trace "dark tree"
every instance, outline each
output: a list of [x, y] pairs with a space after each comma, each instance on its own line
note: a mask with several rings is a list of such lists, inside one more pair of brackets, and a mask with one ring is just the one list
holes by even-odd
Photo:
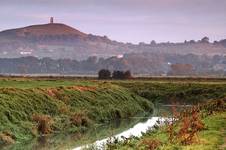
[[99, 71], [98, 74], [98, 78], [101, 79], [110, 79], [111, 77], [111, 72], [110, 71], [106, 69], [103, 69]]
[[115, 79], [128, 79], [132, 77], [131, 74], [131, 73], [129, 70], [125, 72], [123, 71], [114, 71], [112, 75], [112, 78]]
[[112, 78], [115, 79], [124, 79], [124, 72], [122, 71], [117, 71], [119, 70], [115, 71], [114, 71], [112, 75]]
[[130, 70], [126, 70], [128, 71], [124, 72], [124, 79], [128, 79], [132, 78], [132, 76]]

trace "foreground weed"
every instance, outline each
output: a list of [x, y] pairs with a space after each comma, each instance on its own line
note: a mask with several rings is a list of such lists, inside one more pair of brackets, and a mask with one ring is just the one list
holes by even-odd
[[50, 116], [46, 115], [35, 114], [32, 116], [32, 120], [36, 122], [37, 124], [37, 129], [40, 134], [48, 134], [52, 132], [51, 126], [53, 125], [53, 120]]

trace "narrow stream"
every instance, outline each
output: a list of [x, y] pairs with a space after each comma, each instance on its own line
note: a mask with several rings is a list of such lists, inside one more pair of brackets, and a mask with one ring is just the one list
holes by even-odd
[[[122, 137], [127, 138], [133, 136], [140, 137], [144, 133], [151, 128], [156, 124], [157, 120], [164, 121], [164, 118], [160, 117], [163, 114], [168, 114], [164, 117], [170, 116], [170, 106], [163, 106], [155, 108], [155, 113], [149, 116], [133, 117], [127, 120], [122, 120], [114, 121], [108, 124], [98, 125], [93, 125], [93, 127], [87, 131], [73, 134], [70, 135], [66, 134], [60, 134], [41, 137], [28, 141], [24, 143], [17, 143], [8, 147], [0, 148], [0, 149], [5, 150], [29, 149], [36, 150], [80, 150], [87, 147], [94, 144], [97, 149], [104, 149], [103, 145], [105, 145], [107, 141], [110, 137], [114, 137], [118, 139], [118, 140], [122, 140]], [[182, 108], [181, 105], [177, 107]]]
[[120, 119], [122, 120], [113, 121], [107, 124], [95, 124], [88, 130], [83, 132], [71, 134], [59, 134], [40, 137], [23, 143], [18, 143], [4, 147], [0, 147], [1, 150], [16, 150], [20, 149], [33, 150], [72, 150], [76, 148], [81, 147], [84, 145], [95, 143], [96, 141], [100, 141], [102, 139], [108, 139], [106, 138], [113, 136], [111, 135], [116, 135], [128, 130], [139, 124], [142, 124], [146, 122], [149, 118], [146, 116], [143, 116], [139, 117], [135, 117], [128, 119]]
[[[142, 133], [145, 133], [157, 123], [157, 121], [163, 122], [164, 120], [163, 118], [157, 117], [152, 117], [145, 122], [138, 123], [131, 128], [120, 133], [116, 135], [111, 136], [115, 138], [116, 138], [120, 141], [124, 139], [121, 137], [128, 138], [132, 136], [134, 136], [138, 137], [142, 136]], [[100, 149], [104, 149], [104, 145], [106, 144], [109, 139], [109, 137], [107, 138], [105, 138], [101, 140], [99, 140], [92, 144], [96, 147], [94, 148]], [[72, 149], [75, 150], [80, 150], [86, 148], [87, 148], [92, 145], [88, 145], [90, 144], [82, 146]]]
[[[128, 138], [132, 136], [138, 137], [142, 136], [142, 133], [145, 133], [153, 127], [157, 122], [164, 123], [164, 122], [166, 119], [167, 116], [168, 118], [171, 114], [171, 108], [174, 107], [179, 111], [180, 110], [189, 107], [193, 106], [191, 105], [161, 105], [156, 108], [155, 109], [155, 113], [153, 114], [148, 118], [147, 118], [145, 122], [139, 122], [130, 128], [121, 132], [121, 133], [116, 134], [109, 137], [98, 140], [93, 143], [88, 144], [74, 148], [73, 150], [80, 150], [88, 148], [91, 146], [92, 146], [96, 147], [94, 148], [100, 150], [105, 149], [104, 147], [109, 140], [114, 140], [114, 138], [115, 138], [120, 141], [124, 139], [122, 138]], [[159, 117], [163, 115], [164, 114], [166, 114], [166, 117]]]

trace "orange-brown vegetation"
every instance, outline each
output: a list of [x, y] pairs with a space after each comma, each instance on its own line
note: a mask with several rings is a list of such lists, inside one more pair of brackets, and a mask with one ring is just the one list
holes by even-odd
[[47, 94], [52, 97], [56, 97], [58, 93], [58, 90], [53, 88], [50, 88], [46, 90]]
[[225, 107], [226, 99], [225, 97], [224, 99], [222, 99], [211, 102], [210, 102], [209, 106], [208, 104], [204, 104], [199, 106], [199, 109], [204, 109], [205, 111], [205, 112], [201, 114], [204, 115], [210, 115], [215, 113], [216, 112], [222, 112], [226, 110], [226, 105]]
[[15, 137], [9, 132], [5, 131], [1, 133], [0, 134], [0, 143], [3, 144], [7, 144], [5, 145], [10, 144], [16, 143], [15, 142]]
[[[181, 122], [179, 131], [177, 135], [178, 138], [181, 144], [186, 145], [193, 144], [191, 143], [197, 142], [198, 138], [197, 137], [198, 137], [197, 133], [205, 128], [205, 126], [203, 122], [201, 120], [200, 113], [199, 115], [199, 110], [197, 108], [193, 108], [191, 111], [191, 115], [189, 112], [186, 116], [182, 117], [182, 122]], [[195, 138], [196, 137], [196, 140]]]
[[80, 91], [94, 91], [97, 89], [95, 87], [87, 86], [71, 86], [73, 87], [68, 87], [68, 89]]
[[52, 129], [51, 128], [53, 124], [53, 120], [50, 116], [46, 115], [39, 114], [35, 114], [32, 116], [32, 120], [36, 122], [37, 124], [37, 129], [40, 134], [48, 134], [52, 132]]
[[144, 139], [141, 143], [141, 145], [144, 145], [146, 149], [147, 148], [149, 150], [154, 150], [161, 145], [161, 142], [159, 140], [155, 139]]
[[78, 126], [88, 126], [90, 122], [90, 120], [86, 114], [81, 112], [79, 113], [75, 113], [72, 115], [71, 116], [70, 120], [73, 125]]
[[71, 112], [70, 111], [68, 107], [67, 106], [63, 106], [59, 109], [60, 113], [66, 114]]
[[205, 125], [202, 121], [202, 118], [205, 114], [205, 116], [210, 115], [216, 112], [221, 112], [226, 110], [225, 101], [226, 99], [221, 99], [223, 100], [218, 100], [204, 104], [192, 107], [191, 109], [186, 110], [179, 113], [173, 107], [173, 117], [172, 121], [168, 122], [166, 127], [166, 131], [168, 135], [168, 139], [170, 143], [178, 143], [178, 142], [183, 145], [189, 145], [193, 143], [199, 142], [198, 134], [200, 131], [205, 129]]

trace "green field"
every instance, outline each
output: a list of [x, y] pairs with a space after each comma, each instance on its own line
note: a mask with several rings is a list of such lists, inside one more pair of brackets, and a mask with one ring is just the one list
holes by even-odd
[[154, 104], [164, 103], [169, 104], [175, 103], [186, 104], [205, 102], [209, 100], [222, 98], [226, 97], [226, 80], [208, 79], [197, 80], [193, 79], [138, 79], [121, 81], [119, 80], [113, 80], [103, 81], [92, 78], [88, 79], [68, 78], [8, 78], [4, 77], [0, 79], [0, 144], [22, 143], [37, 137], [43, 134], [68, 134], [80, 132], [85, 132], [93, 126], [105, 124], [112, 120], [123, 119], [128, 119], [135, 116], [148, 114], [154, 111]]

